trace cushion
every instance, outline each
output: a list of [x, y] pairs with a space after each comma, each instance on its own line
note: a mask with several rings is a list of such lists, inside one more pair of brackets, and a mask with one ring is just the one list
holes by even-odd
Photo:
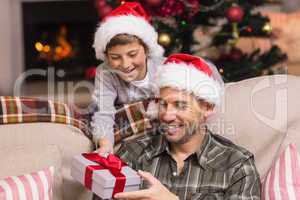
[[13, 199], [32, 200], [30, 199], [51, 200], [52, 198], [52, 193], [54, 173], [54, 167], [52, 166], [45, 169], [35, 172], [28, 174], [17, 176], [11, 176], [4, 179], [0, 180], [0, 199]]
[[55, 145], [39, 145], [32, 143], [33, 145], [29, 146], [25, 145], [20, 145], [12, 147], [8, 147], [2, 148], [0, 145], [0, 156], [1, 160], [0, 171], [0, 179], [4, 179], [5, 177], [12, 176], [16, 176], [24, 174], [27, 174], [31, 172], [36, 172], [49, 167], [50, 166], [54, 166], [55, 170], [54, 176], [53, 197], [55, 200], [59, 200], [63, 199], [62, 194], [62, 188], [61, 190], [63, 184], [62, 179], [62, 174], [61, 170], [62, 164], [62, 157], [60, 149]]
[[281, 153], [276, 161], [275, 161], [266, 178], [264, 181], [263, 186], [262, 199], [267, 200], [293, 200], [300, 199], [300, 156], [295, 145], [290, 143], [285, 150]]

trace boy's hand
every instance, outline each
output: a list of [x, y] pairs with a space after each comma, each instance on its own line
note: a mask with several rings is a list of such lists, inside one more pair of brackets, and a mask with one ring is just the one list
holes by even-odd
[[108, 139], [104, 137], [105, 138], [100, 138], [98, 142], [99, 147], [101, 147], [96, 151], [100, 154], [109, 153], [113, 153], [113, 146], [109, 139]]

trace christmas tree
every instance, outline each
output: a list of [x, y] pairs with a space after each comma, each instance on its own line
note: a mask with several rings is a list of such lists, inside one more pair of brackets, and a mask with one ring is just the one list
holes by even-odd
[[[287, 59], [287, 57], [277, 46], [273, 45], [269, 51], [262, 53], [257, 49], [250, 53], [245, 53], [240, 49], [235, 46], [241, 37], [257, 37], [272, 38], [272, 29], [269, 19], [255, 10], [256, 7], [271, 2], [266, 0], [139, 0], [151, 17], [154, 26], [159, 34], [159, 43], [166, 49], [166, 56], [174, 52], [191, 53], [208, 59], [215, 63], [226, 82], [236, 81], [261, 75], [274, 73], [273, 66]], [[104, 18], [111, 10], [125, 2], [118, 0], [95, 0], [95, 6], [98, 12], [100, 19]]]

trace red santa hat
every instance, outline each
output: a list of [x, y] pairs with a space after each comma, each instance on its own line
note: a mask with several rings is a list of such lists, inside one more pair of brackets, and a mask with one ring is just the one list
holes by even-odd
[[[159, 67], [159, 71], [157, 79], [157, 83], [159, 88], [168, 87], [173, 87], [182, 90], [188, 91], [198, 98], [215, 105], [219, 105], [221, 98], [221, 90], [223, 82], [220, 75], [216, 69], [212, 64], [207, 62], [202, 58], [186, 54], [173, 54], [167, 58], [164, 64]], [[222, 80], [218, 80], [213, 77], [218, 77]]]
[[158, 44], [158, 35], [154, 28], [150, 23], [150, 18], [145, 11], [141, 5], [137, 2], [126, 2], [114, 10], [107, 16], [104, 19], [100, 24], [96, 31], [93, 46], [95, 49], [97, 59], [104, 60], [105, 58], [105, 51], [107, 45], [113, 37], [119, 34], [128, 34], [137, 36], [140, 39], [148, 46], [149, 50], [149, 56], [151, 57], [162, 56], [164, 52], [163, 48]]

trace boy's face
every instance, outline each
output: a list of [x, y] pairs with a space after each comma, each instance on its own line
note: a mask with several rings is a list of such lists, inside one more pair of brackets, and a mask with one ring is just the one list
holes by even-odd
[[146, 53], [144, 47], [139, 43], [137, 42], [133, 42], [128, 44], [122, 45], [117, 45], [112, 47], [107, 50], [107, 58], [108, 62], [112, 69], [116, 70], [118, 74], [124, 81], [129, 82], [137, 80], [142, 80], [145, 76], [147, 71], [147, 67], [146, 62], [147, 58]]

